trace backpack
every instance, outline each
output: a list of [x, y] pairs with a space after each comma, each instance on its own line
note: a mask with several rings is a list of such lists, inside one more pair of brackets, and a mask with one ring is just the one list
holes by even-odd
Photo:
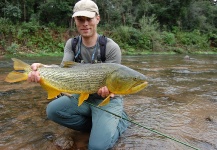
[[[106, 49], [107, 37], [103, 36], [105, 35], [100, 35], [99, 38], [99, 42], [98, 40], [100, 47], [100, 52], [101, 62], [105, 62], [106, 58], [105, 56], [106, 52]], [[72, 51], [73, 51], [75, 56], [76, 56], [76, 46], [79, 40], [79, 36], [75, 36], [77, 37], [72, 38]], [[81, 62], [81, 57], [79, 56], [76, 58], [75, 58], [75, 62]]]

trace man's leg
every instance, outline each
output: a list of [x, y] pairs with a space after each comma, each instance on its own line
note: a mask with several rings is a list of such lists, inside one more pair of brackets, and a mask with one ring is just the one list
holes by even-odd
[[92, 126], [91, 110], [90, 109], [89, 105], [88, 105], [84, 103], [80, 106], [78, 106], [78, 100], [77, 100], [79, 95], [74, 94], [72, 97], [64, 96], [61, 97], [54, 100], [49, 103], [46, 110], [48, 118], [49, 119], [59, 124], [72, 129], [80, 131], [90, 131]]
[[[113, 147], [113, 146], [118, 139], [121, 134], [126, 130], [129, 125], [130, 124], [126, 121], [109, 113], [92, 106], [91, 105], [92, 115], [92, 119], [93, 123], [88, 146], [89, 150], [104, 150]], [[101, 108], [105, 110], [109, 111], [122, 117], [128, 118], [126, 114], [123, 110], [123, 101], [121, 97], [114, 97], [116, 98], [112, 98], [109, 104], [102, 107]], [[97, 105], [102, 101], [100, 100], [92, 100], [91, 102], [96, 104]]]

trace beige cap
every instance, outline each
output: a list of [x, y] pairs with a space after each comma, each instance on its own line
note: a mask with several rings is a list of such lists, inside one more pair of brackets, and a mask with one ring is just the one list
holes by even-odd
[[73, 13], [72, 17], [80, 16], [84, 16], [90, 18], [94, 18], [94, 17], [96, 14], [96, 12], [99, 16], [99, 12], [98, 7], [95, 2], [94, 2], [91, 0], [81, 0], [77, 2], [74, 7], [73, 11], [74, 15]]

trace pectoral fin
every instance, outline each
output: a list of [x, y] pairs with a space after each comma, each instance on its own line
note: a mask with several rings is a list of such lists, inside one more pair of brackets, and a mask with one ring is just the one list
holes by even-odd
[[98, 106], [102, 106], [107, 105], [110, 101], [110, 94], [108, 97], [101, 102]]
[[80, 106], [84, 101], [88, 99], [89, 95], [88, 93], [81, 93], [79, 98], [78, 101], [78, 106]]

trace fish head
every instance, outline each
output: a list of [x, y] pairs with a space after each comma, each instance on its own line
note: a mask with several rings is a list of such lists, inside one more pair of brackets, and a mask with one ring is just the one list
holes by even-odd
[[122, 67], [114, 71], [107, 77], [106, 82], [106, 86], [108, 87], [109, 91], [115, 94], [122, 94], [120, 95], [131, 94], [136, 93], [143, 89], [148, 85], [147, 78], [146, 76], [130, 68], [126, 67]]

